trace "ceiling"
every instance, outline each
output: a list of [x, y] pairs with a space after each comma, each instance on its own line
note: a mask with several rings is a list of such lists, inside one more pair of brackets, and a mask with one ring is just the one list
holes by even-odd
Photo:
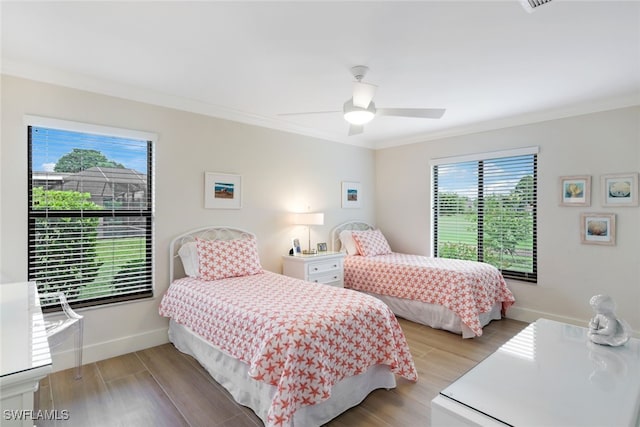
[[[528, 13], [519, 0], [485, 1], [292, 1], [106, 2], [86, 1], [58, 2], [2, 1], [2, 73], [199, 113], [374, 149], [503, 127], [640, 104], [640, 2], [555, 0]], [[440, 120], [376, 116], [361, 135], [347, 136], [348, 126], [341, 113], [284, 116], [280, 113], [339, 110], [351, 96], [353, 78], [349, 69], [358, 64], [371, 68], [364, 81], [378, 85], [374, 101], [378, 107], [447, 108]]]

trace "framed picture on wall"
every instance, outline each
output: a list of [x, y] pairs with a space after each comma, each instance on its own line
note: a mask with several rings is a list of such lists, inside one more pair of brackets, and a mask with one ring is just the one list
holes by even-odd
[[359, 182], [342, 181], [342, 208], [361, 208], [361, 188]]
[[241, 176], [229, 174], [210, 172], [205, 172], [204, 195], [204, 202], [205, 208], [212, 209], [241, 209]]
[[581, 232], [581, 242], [585, 244], [606, 245], [612, 246], [615, 245], [616, 239], [616, 227], [615, 214], [609, 213], [582, 213], [580, 217], [581, 224], [580, 228]]
[[562, 206], [590, 206], [591, 202], [590, 200], [591, 188], [591, 176], [585, 175], [580, 176], [564, 176], [560, 177], [560, 189], [561, 193], [560, 204]]
[[614, 207], [638, 206], [638, 173], [628, 173], [624, 174], [609, 174], [601, 176], [602, 202], [603, 206]]

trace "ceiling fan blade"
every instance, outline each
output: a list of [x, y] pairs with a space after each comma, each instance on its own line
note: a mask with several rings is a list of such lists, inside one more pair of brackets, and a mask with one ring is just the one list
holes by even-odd
[[371, 102], [376, 92], [377, 86], [371, 84], [359, 82], [354, 82], [353, 93], [353, 105], [357, 107], [363, 108], [367, 108]]
[[330, 111], [324, 111], [304, 112], [280, 113], [276, 115], [280, 116], [289, 116], [302, 115], [319, 114], [338, 113], [342, 113], [342, 111], [338, 110], [332, 110]]
[[438, 119], [442, 117], [446, 110], [444, 109], [432, 109], [410, 108], [377, 108], [377, 114], [381, 115], [394, 116], [424, 118]]
[[364, 126], [362, 125], [357, 125], [351, 124], [349, 128], [348, 136], [351, 136], [363, 133], [364, 129]]

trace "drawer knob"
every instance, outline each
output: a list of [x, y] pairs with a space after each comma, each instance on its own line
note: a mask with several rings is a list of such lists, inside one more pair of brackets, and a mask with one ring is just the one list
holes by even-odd
[[314, 267], [314, 271], [317, 271], [319, 269], [316, 267]]

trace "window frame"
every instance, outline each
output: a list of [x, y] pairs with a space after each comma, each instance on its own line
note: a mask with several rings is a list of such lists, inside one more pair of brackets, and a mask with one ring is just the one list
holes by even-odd
[[[153, 298], [155, 291], [155, 231], [154, 227], [155, 219], [155, 147], [158, 134], [147, 132], [41, 117], [28, 115], [24, 117], [27, 135], [27, 165], [28, 169], [27, 178], [27, 270], [28, 280], [35, 280], [32, 275], [32, 259], [35, 252], [35, 246], [32, 242], [31, 236], [35, 231], [37, 218], [61, 218], [65, 217], [84, 218], [112, 218], [137, 217], [144, 220], [144, 233], [146, 253], [144, 268], [150, 275], [150, 286], [139, 291], [122, 295], [112, 293], [107, 295], [84, 300], [74, 301], [70, 300], [69, 304], [75, 308], [96, 307], [126, 302], [133, 302]], [[98, 136], [115, 137], [142, 141], [146, 142], [146, 192], [144, 209], [133, 209], [73, 210], [33, 209], [33, 150], [32, 131], [33, 127], [90, 134]], [[50, 312], [62, 310], [59, 305], [49, 305], [45, 303], [42, 308], [43, 312]]]
[[532, 258], [533, 264], [531, 272], [525, 272], [505, 269], [501, 271], [505, 278], [537, 284], [538, 273], [537, 254], [538, 185], [538, 160], [539, 148], [535, 146], [515, 149], [471, 154], [467, 155], [435, 158], [430, 161], [431, 183], [431, 230], [432, 234], [431, 245], [431, 256], [438, 257], [438, 240], [437, 193], [437, 167], [443, 165], [458, 164], [472, 162], [478, 162], [478, 175], [476, 188], [478, 196], [477, 248], [478, 260], [482, 262], [484, 258], [483, 247], [483, 225], [484, 215], [482, 191], [484, 183], [484, 175], [483, 162], [532, 155], [534, 168], [533, 183], [532, 236]]

